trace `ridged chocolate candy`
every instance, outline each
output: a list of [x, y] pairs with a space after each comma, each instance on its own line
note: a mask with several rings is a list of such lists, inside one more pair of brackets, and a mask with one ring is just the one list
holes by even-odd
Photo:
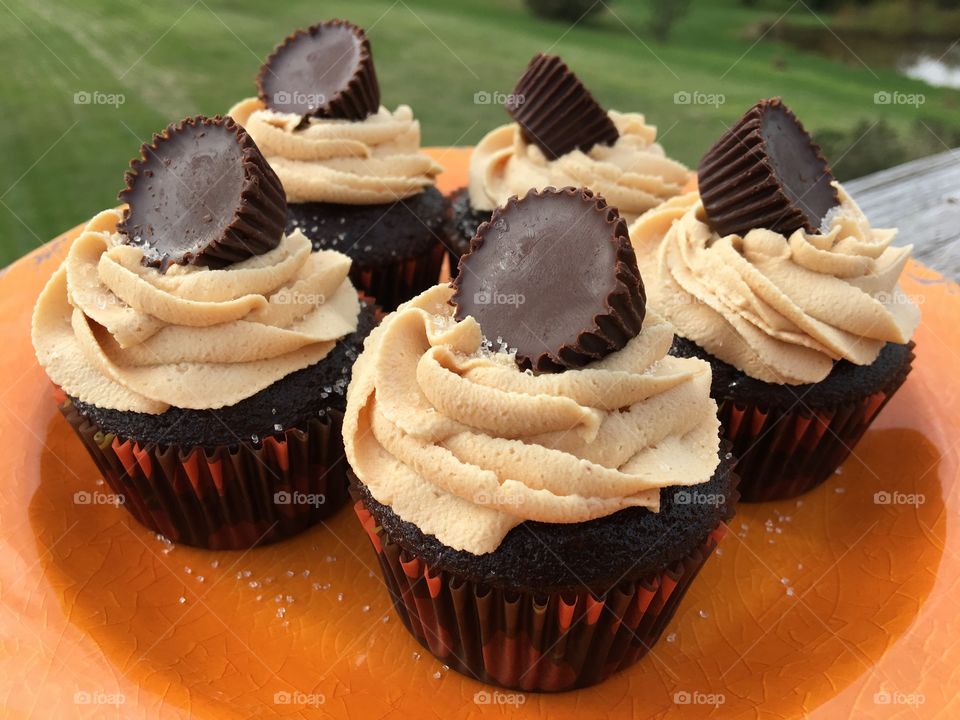
[[125, 178], [127, 186], [118, 197], [129, 205], [118, 228], [128, 244], [143, 248], [145, 263], [165, 269], [172, 263], [222, 267], [275, 248], [283, 236], [286, 213], [286, 199], [279, 179], [245, 130], [230, 118], [196, 116], [171, 125], [142, 146], [140, 157], [133, 160]]
[[585, 152], [596, 144], [613, 144], [619, 137], [618, 131], [606, 112], [577, 77], [559, 57], [538, 53], [518, 81], [505, 109], [520, 126], [524, 138], [539, 147], [549, 159], [554, 159], [578, 148]]
[[698, 169], [699, 191], [711, 225], [720, 235], [744, 234], [755, 228], [766, 228], [787, 235], [800, 228], [817, 233], [826, 213], [839, 203], [830, 169], [821, 152], [794, 114], [777, 98], [759, 101], [704, 154]]
[[514, 196], [493, 212], [491, 220], [480, 225], [466, 255], [460, 261], [458, 277], [453, 281], [457, 320], [472, 316], [478, 321], [485, 336], [495, 349], [503, 345], [515, 349], [519, 367], [540, 372], [557, 372], [583, 366], [625, 346], [640, 331], [645, 313], [645, 294], [625, 222], [604, 200], [586, 189], [569, 187], [561, 189], [530, 190], [522, 200]]
[[344, 20], [328, 20], [294, 32], [283, 41], [266, 60], [257, 75], [258, 97], [270, 108], [279, 112], [303, 115], [304, 121], [311, 116], [352, 120], [361, 120], [379, 110], [380, 94], [369, 41], [362, 29]]

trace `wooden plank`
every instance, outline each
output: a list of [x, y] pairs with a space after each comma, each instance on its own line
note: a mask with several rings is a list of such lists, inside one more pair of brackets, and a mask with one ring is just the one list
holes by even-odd
[[914, 243], [914, 257], [948, 277], [955, 279], [960, 278], [960, 148], [913, 161], [845, 183], [845, 187], [864, 211], [872, 225], [879, 227], [898, 227], [900, 231], [895, 242], [900, 245]]

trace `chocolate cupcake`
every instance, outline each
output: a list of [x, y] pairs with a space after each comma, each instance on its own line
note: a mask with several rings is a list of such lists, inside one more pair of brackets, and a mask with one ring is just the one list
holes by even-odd
[[820, 484], [838, 468], [910, 371], [919, 310], [899, 289], [898, 280], [912, 248], [891, 246], [896, 230], [874, 228], [832, 175], [825, 160], [796, 117], [777, 97], [754, 105], [704, 156], [699, 169], [700, 192], [676, 198], [640, 217], [630, 228], [652, 305], [678, 329], [673, 355], [704, 359], [712, 365], [712, 395], [718, 403], [725, 437], [734, 444], [744, 501], [759, 501], [794, 497]]
[[505, 108], [515, 122], [498, 127], [486, 135], [475, 148], [470, 159], [468, 186], [451, 194], [452, 224], [450, 250], [452, 272], [481, 223], [490, 219], [493, 209], [504, 204], [510, 196], [523, 195], [528, 189], [570, 185], [588, 187], [617, 207], [627, 223], [663, 201], [682, 193], [692, 176], [686, 167], [668, 157], [656, 141], [657, 127], [648, 124], [642, 114], [604, 110], [577, 77], [559, 57], [537, 54], [517, 83]]
[[710, 366], [699, 359], [670, 357], [673, 328], [644, 305], [643, 287], [622, 218], [601, 199], [582, 189], [548, 190], [512, 199], [479, 228], [454, 286], [434, 286], [390, 315], [369, 337], [349, 388], [344, 434], [357, 515], [369, 535], [397, 613], [415, 639], [450, 667], [481, 681], [524, 690], [556, 691], [591, 685], [635, 662], [654, 644], [733, 514], [737, 495], [731, 455], [719, 442], [715, 402], [709, 398]]
[[287, 231], [299, 230], [311, 241], [315, 250], [330, 249], [347, 255], [352, 259], [351, 278], [356, 286], [388, 311], [434, 284], [439, 277], [449, 225], [449, 204], [433, 184], [442, 168], [420, 150], [420, 127], [409, 106], [401, 105], [393, 112], [382, 106], [370, 44], [362, 29], [342, 20], [329, 20], [290, 34], [263, 64], [257, 77], [258, 97], [244, 100], [228, 112], [252, 136], [282, 182], [288, 200]]
[[144, 147], [127, 174], [126, 211], [106, 210], [92, 219], [73, 243], [66, 258], [41, 293], [34, 310], [32, 336], [38, 360], [54, 384], [62, 412], [125, 507], [145, 526], [175, 542], [215, 549], [242, 549], [287, 538], [334, 512], [347, 498], [341, 427], [351, 366], [375, 322], [373, 307], [361, 301], [349, 278], [350, 258], [334, 251], [311, 252], [310, 241], [297, 231], [284, 236], [286, 206], [281, 184], [251, 138], [231, 119], [197, 117], [167, 128]]

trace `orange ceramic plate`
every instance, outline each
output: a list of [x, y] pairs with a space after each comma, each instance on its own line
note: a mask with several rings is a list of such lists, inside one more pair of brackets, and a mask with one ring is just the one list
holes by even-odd
[[[6, 484], [0, 496], [0, 701], [11, 717], [248, 717], [322, 715], [361, 717], [473, 716], [488, 713], [582, 718], [588, 715], [794, 716], [960, 716], [960, 531], [957, 442], [960, 437], [960, 353], [956, 320], [960, 315], [960, 287], [913, 262], [906, 270], [903, 289], [923, 302], [914, 372], [835, 478], [799, 500], [742, 507], [718, 552], [702, 571], [658, 645], [642, 662], [592, 689], [557, 695], [504, 696], [441, 666], [409, 636], [393, 613], [367, 540], [352, 512], [345, 508], [331, 521], [285, 543], [248, 552], [210, 552], [166, 545], [113, 506], [75, 503], [75, 492], [98, 490], [98, 471], [55, 408], [48, 381], [35, 361], [28, 334], [31, 310], [39, 290], [66, 251], [71, 232], [11, 266], [0, 278], [0, 320], [3, 330], [0, 467]], [[440, 188], [450, 191], [465, 180], [466, 150], [434, 151], [447, 169]]]

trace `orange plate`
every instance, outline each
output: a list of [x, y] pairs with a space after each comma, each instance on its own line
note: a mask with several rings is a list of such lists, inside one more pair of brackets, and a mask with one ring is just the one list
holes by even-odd
[[[168, 547], [114, 506], [74, 504], [74, 492], [98, 488], [98, 471], [55, 408], [48, 382], [35, 361], [28, 334], [31, 310], [40, 288], [64, 255], [74, 230], [12, 265], [0, 278], [0, 320], [6, 345], [0, 365], [5, 387], [0, 396], [1, 466], [7, 487], [0, 497], [0, 702], [12, 717], [235, 717], [324, 715], [362, 717], [465, 717], [488, 713], [562, 716], [687, 714], [691, 716], [844, 717], [856, 711], [871, 716], [960, 717], [960, 522], [957, 489], [960, 386], [956, 317], [960, 317], [960, 287], [914, 262], [908, 266], [903, 289], [923, 301], [915, 370], [837, 476], [800, 500], [743, 507], [653, 652], [635, 666], [595, 688], [558, 695], [475, 695], [490, 689], [442, 667], [408, 635], [394, 615], [365, 535], [350, 510], [288, 542], [244, 553]], [[464, 183], [467, 152], [459, 149], [433, 152], [449, 169], [440, 182], [445, 191]]]

